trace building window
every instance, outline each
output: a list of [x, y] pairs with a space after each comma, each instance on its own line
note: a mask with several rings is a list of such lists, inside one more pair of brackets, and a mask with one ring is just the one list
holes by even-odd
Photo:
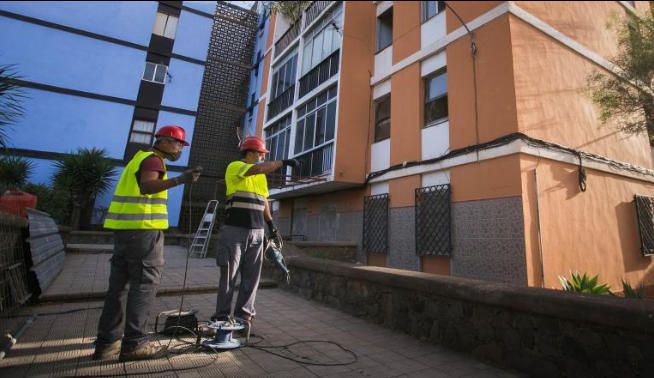
[[636, 210], [641, 246], [641, 251], [644, 256], [650, 256], [654, 255], [654, 198], [635, 195], [634, 200], [636, 206]]
[[266, 145], [270, 151], [268, 156], [268, 160], [282, 160], [287, 158], [289, 153], [290, 137], [291, 115], [289, 114], [265, 129], [266, 141]]
[[318, 65], [326, 59], [334, 52], [340, 48], [341, 41], [339, 33], [341, 29], [342, 19], [342, 7], [338, 6], [329, 16], [323, 18], [323, 19], [304, 39], [304, 48], [302, 56], [302, 75], [304, 75], [313, 68]]
[[145, 70], [143, 76], [143, 80], [164, 84], [167, 71], [167, 66], [163, 64], [159, 64], [150, 62], [146, 62]]
[[375, 103], [375, 137], [374, 141], [377, 142], [390, 138], [391, 112], [391, 96], [389, 95]]
[[441, 72], [425, 80], [425, 98], [424, 117], [425, 127], [431, 126], [442, 122], [448, 120], [448, 107], [447, 84], [447, 72]]
[[445, 1], [422, 1], [422, 21], [424, 22], [430, 19], [436, 15], [444, 11], [445, 9]]
[[297, 53], [289, 58], [276, 69], [273, 74], [271, 92], [271, 99], [268, 106], [268, 119], [272, 118], [286, 109], [293, 103], [294, 98], [297, 61]]
[[377, 18], [377, 52], [381, 51], [392, 44], [393, 32], [393, 9], [391, 8]]
[[133, 122], [129, 140], [130, 143], [135, 143], [149, 145], [152, 143], [152, 139], [155, 125], [153, 121], [139, 120], [134, 120]]
[[363, 226], [363, 250], [369, 253], [388, 254], [388, 216], [389, 194], [377, 195], [364, 197]]
[[416, 254], [419, 256], [451, 256], [452, 247], [451, 244], [451, 231], [450, 184], [418, 188], [415, 191], [415, 220]]
[[174, 39], [176, 32], [178, 20], [178, 17], [166, 14], [167, 13], [158, 12], [156, 16], [155, 22], [153, 30], [153, 34], [159, 35], [167, 38]]
[[296, 155], [301, 153], [321, 146], [330, 142], [334, 139], [336, 114], [336, 101], [337, 87], [335, 86], [324, 91], [299, 107], [297, 110], [297, 116], [298, 120], [296, 125], [295, 144], [294, 152]]

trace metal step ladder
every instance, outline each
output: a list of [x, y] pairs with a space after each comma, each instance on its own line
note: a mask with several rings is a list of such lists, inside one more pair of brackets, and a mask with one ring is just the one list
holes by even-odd
[[218, 200], [210, 200], [207, 205], [199, 226], [192, 241], [190, 255], [193, 257], [205, 258], [207, 253], [212, 231], [215, 221], [218, 205]]

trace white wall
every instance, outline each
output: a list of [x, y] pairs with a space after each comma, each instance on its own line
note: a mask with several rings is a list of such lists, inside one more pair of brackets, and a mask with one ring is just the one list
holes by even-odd
[[442, 12], [421, 25], [421, 49], [424, 49], [425, 47], [446, 36], [446, 31], [445, 12]]
[[437, 125], [422, 129], [421, 139], [422, 155], [423, 160], [441, 156], [448, 152], [449, 148], [449, 122], [445, 121]]
[[371, 145], [371, 172], [382, 170], [388, 168], [390, 165], [390, 138]]

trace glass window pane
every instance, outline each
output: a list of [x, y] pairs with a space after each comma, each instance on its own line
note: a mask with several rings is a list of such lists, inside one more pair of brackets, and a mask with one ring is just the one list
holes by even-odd
[[305, 150], [303, 149], [304, 129], [304, 119], [303, 119], [298, 122], [297, 123], [296, 130], [296, 134], [295, 136], [296, 138], [294, 150], [294, 154], [297, 154]]
[[379, 122], [386, 119], [390, 118], [390, 109], [391, 100], [390, 96], [386, 97], [376, 104], [376, 114], [375, 118], [376, 122]]
[[278, 78], [278, 74], [276, 71], [273, 75], [271, 93], [272, 93], [272, 97], [273, 99], [277, 97], [277, 93], [276, 88]]
[[303, 57], [302, 68], [302, 75], [306, 74], [310, 69], [311, 67], [312, 42], [312, 40], [311, 39], [307, 39], [305, 42]]
[[325, 141], [329, 141], [334, 139], [335, 130], [336, 108], [336, 101], [332, 101], [334, 102], [329, 103], [327, 107], [326, 127], [325, 136]]
[[379, 51], [387, 47], [392, 44], [392, 38], [393, 14], [391, 9], [384, 14], [379, 17], [377, 21], [377, 50]]
[[178, 20], [178, 18], [174, 16], [168, 16], [168, 18], [165, 29], [164, 36], [168, 38], [173, 39], [175, 38], [176, 31]]
[[305, 128], [304, 143], [303, 147], [305, 151], [306, 150], [309, 149], [313, 147], [314, 136], [315, 120], [315, 113], [313, 113], [306, 118]]
[[332, 50], [332, 42], [334, 30], [334, 26], [329, 25], [324, 29], [323, 34], [324, 34], [323, 41], [322, 50], [323, 48], [322, 54], [323, 58], [329, 56]]
[[130, 142], [134, 143], [147, 144], [147, 145], [151, 144], [151, 138], [152, 138], [151, 134], [147, 134], [135, 132], [132, 132], [130, 136]]
[[313, 67], [319, 63], [322, 59], [322, 49], [323, 33], [319, 33], [314, 39], [313, 44], [315, 47], [313, 50], [312, 58], [311, 63], [311, 67]]
[[301, 105], [297, 110], [297, 116], [298, 118], [302, 117], [305, 113], [306, 109], [306, 107], [305, 105]]
[[314, 98], [310, 100], [309, 100], [306, 105], [307, 107], [307, 113], [308, 113], [315, 109], [316, 101], [316, 99]]
[[426, 19], [429, 19], [437, 14], [438, 10], [437, 9], [437, 1], [426, 1]]
[[313, 145], [317, 146], [323, 144], [325, 141], [325, 125], [326, 117], [325, 115], [326, 111], [326, 107], [323, 107], [316, 112], [316, 119], [315, 144]]
[[428, 100], [434, 99], [447, 93], [447, 72], [442, 74], [434, 77], [429, 80], [428, 88], [427, 99]]
[[284, 151], [283, 158], [286, 159], [289, 157], [290, 139], [290, 130], [286, 130], [286, 132], [282, 135], [285, 135], [285, 147]]
[[155, 21], [153, 29], [153, 34], [159, 35], [162, 36], [164, 35], [164, 31], [168, 15], [161, 13], [158, 12], [156, 15]]
[[445, 120], [448, 116], [448, 96], [444, 96], [425, 104], [425, 125]]
[[331, 99], [335, 97], [336, 97], [337, 92], [337, 88], [336, 86], [329, 88], [329, 94], [328, 98]]
[[154, 129], [154, 122], [148, 121], [138, 120], [134, 120], [133, 126], [133, 130], [136, 131], [140, 131], [149, 133], [153, 131]]
[[146, 65], [143, 77], [144, 80], [152, 81], [154, 77], [155, 68], [156, 66], [155, 64], [150, 62], [146, 62]]
[[165, 65], [159, 64], [157, 66], [156, 64], [156, 69], [155, 74], [154, 81], [160, 83], [164, 83], [165, 81], [165, 76], [167, 67]]
[[319, 106], [323, 104], [327, 101], [328, 92], [326, 91], [322, 93], [317, 97], [317, 106]]

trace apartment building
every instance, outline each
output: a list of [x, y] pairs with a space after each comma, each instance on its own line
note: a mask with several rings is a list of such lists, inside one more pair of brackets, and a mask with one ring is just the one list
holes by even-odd
[[301, 172], [292, 172], [273, 192], [275, 214], [283, 232], [294, 239], [357, 242], [360, 263], [539, 287], [560, 287], [558, 276], [577, 271], [596, 275], [619, 290], [623, 278], [634, 284], [654, 285], [651, 199], [654, 195], [654, 172], [650, 145], [646, 135], [625, 135], [599, 122], [599, 111], [588, 96], [587, 77], [596, 70], [611, 70], [608, 59], [618, 52], [615, 30], [606, 27], [608, 20], [649, 9], [648, 2], [461, 2], [412, 1], [342, 2], [314, 1], [294, 23], [280, 15], [271, 17], [269, 61], [265, 61], [258, 125], [268, 143], [272, 159], [292, 157], [303, 161]]

